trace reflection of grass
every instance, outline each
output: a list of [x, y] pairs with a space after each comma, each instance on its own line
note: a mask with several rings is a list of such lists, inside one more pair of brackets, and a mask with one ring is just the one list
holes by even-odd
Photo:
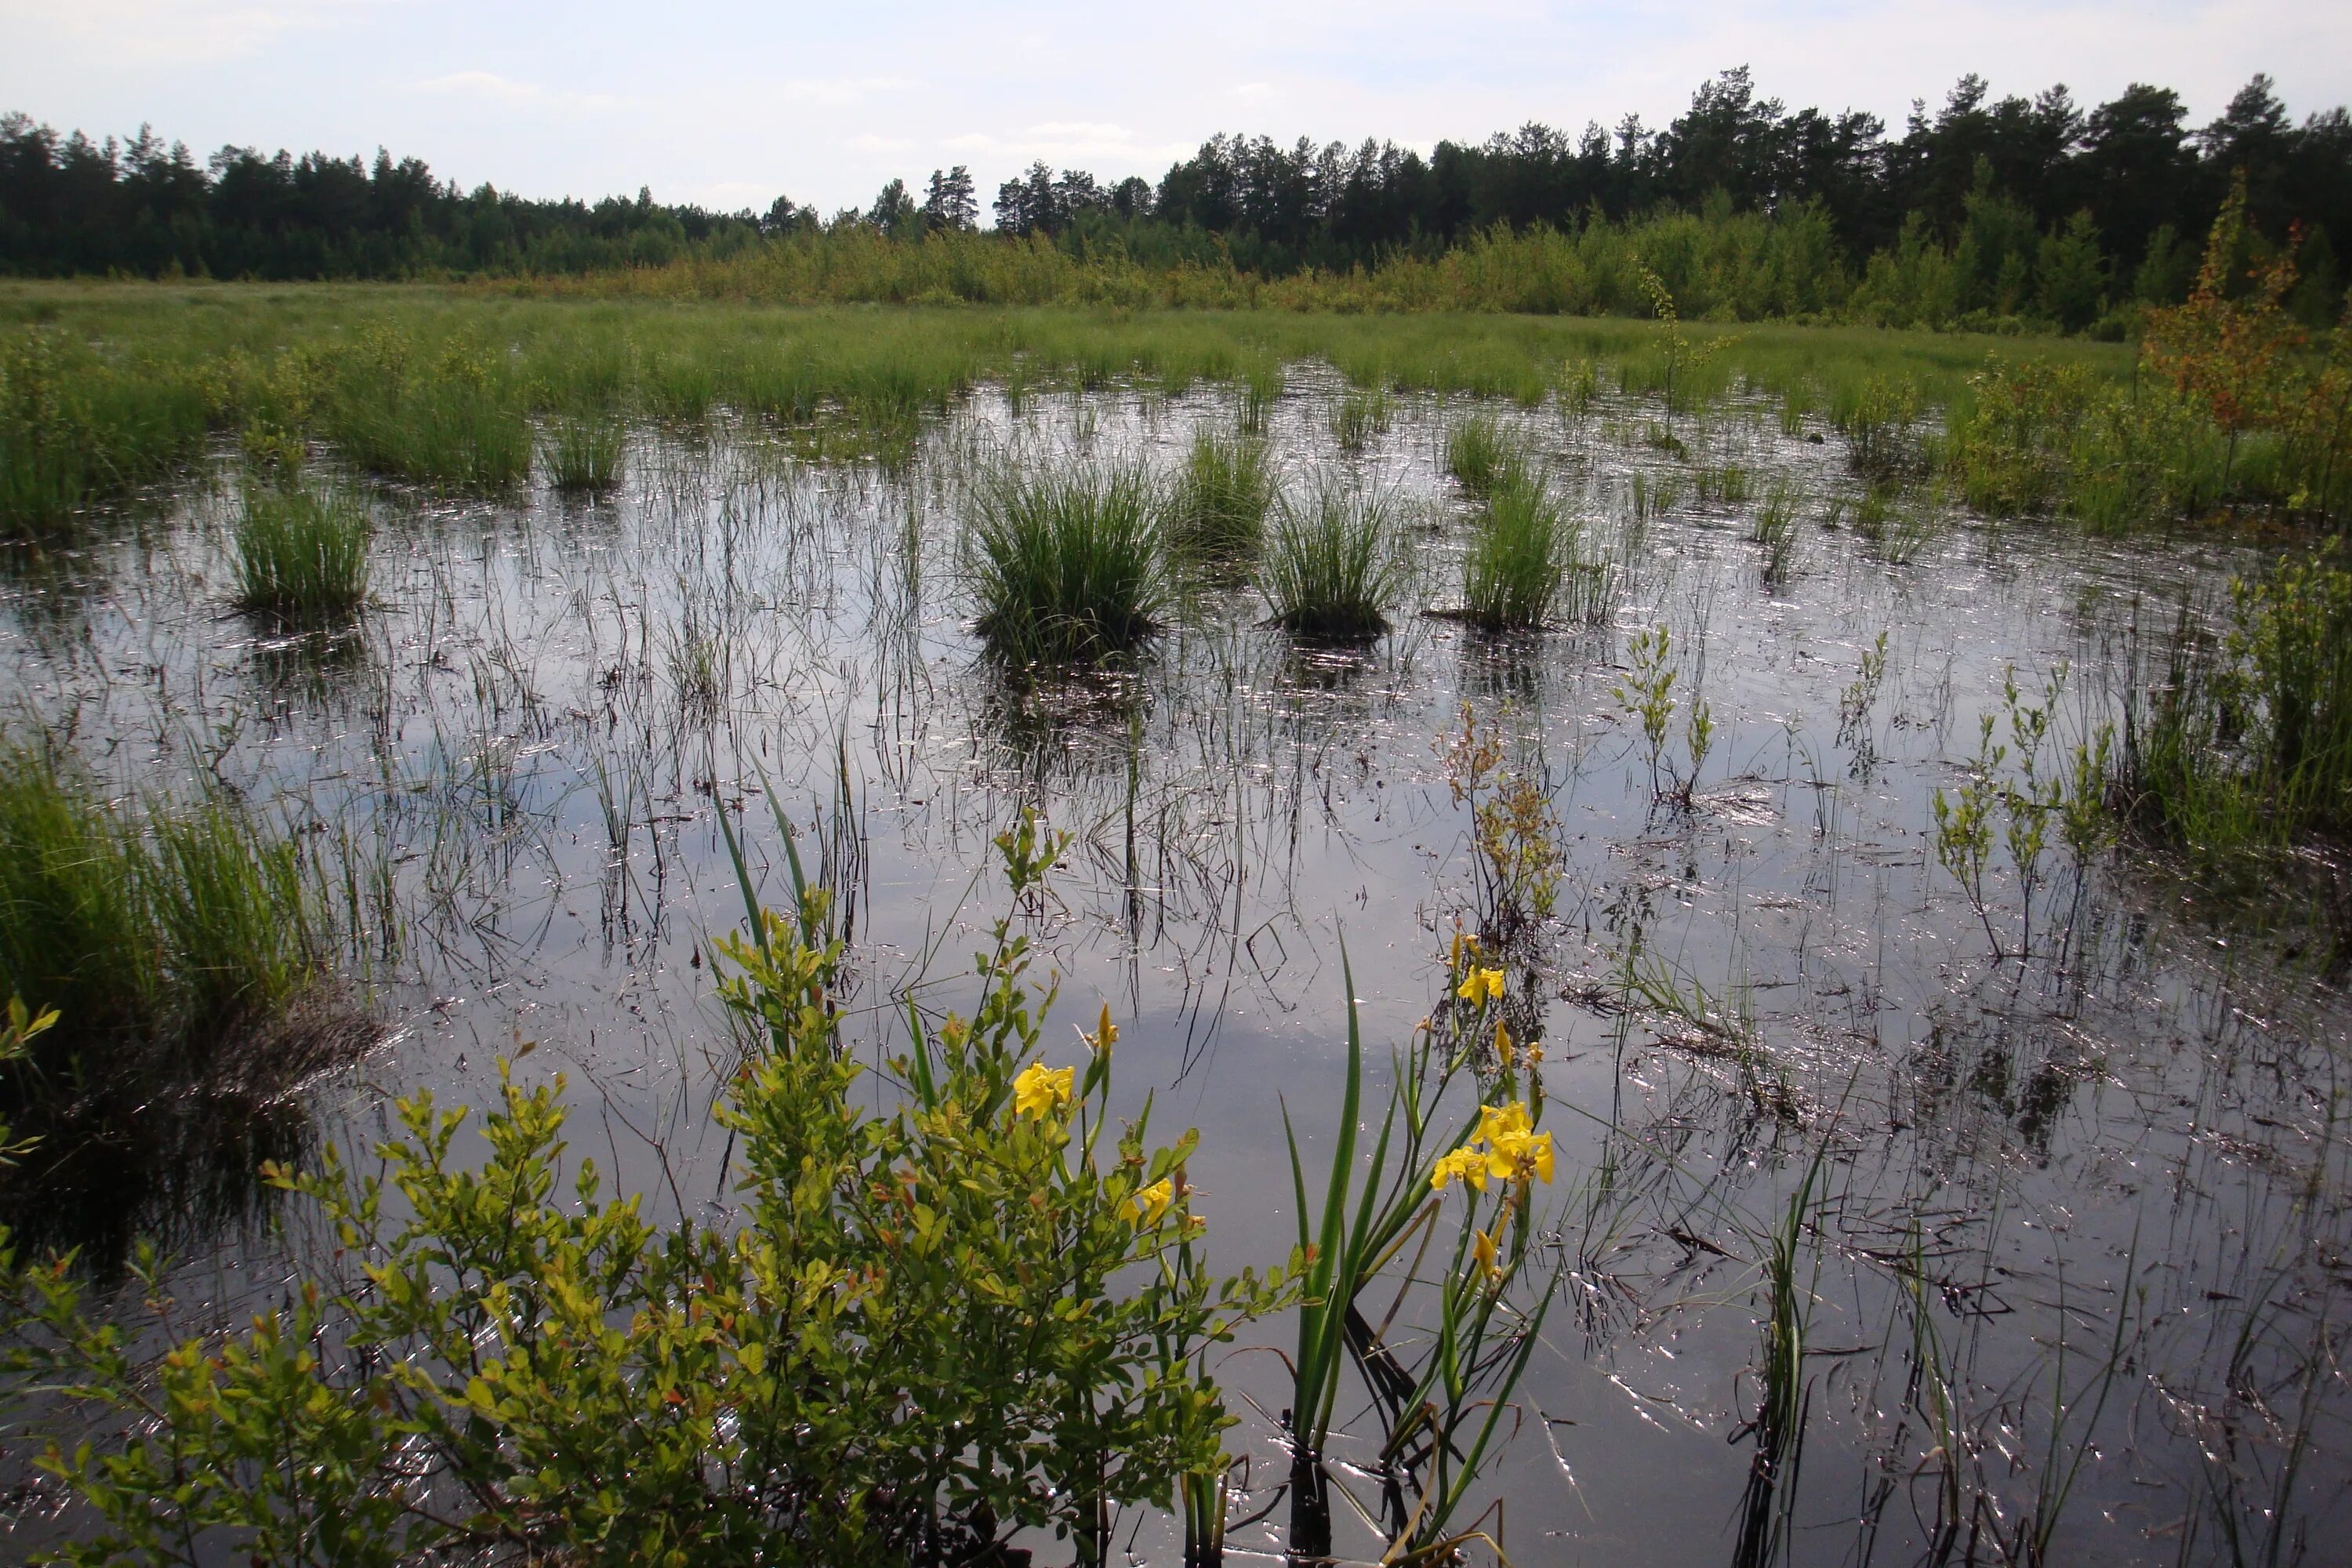
[[1031, 471], [1003, 466], [982, 476], [977, 489], [968, 555], [981, 635], [993, 653], [1010, 661], [1099, 661], [1130, 651], [1160, 626], [1169, 592], [1160, 556], [1163, 502], [1158, 485], [1140, 468], [1099, 468], [1066, 461]]
[[1281, 497], [1260, 580], [1277, 623], [1302, 636], [1336, 638], [1373, 637], [1388, 628], [1386, 609], [1396, 587], [1399, 571], [1393, 500], [1385, 493], [1360, 490], [1328, 479], [1311, 486], [1303, 498]]

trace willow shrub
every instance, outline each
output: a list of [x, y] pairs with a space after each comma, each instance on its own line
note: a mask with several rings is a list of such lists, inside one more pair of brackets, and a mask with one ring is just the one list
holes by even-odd
[[[592, 1161], [566, 1159], [562, 1081], [527, 1090], [505, 1076], [478, 1168], [458, 1150], [467, 1113], [411, 1098], [374, 1175], [329, 1157], [317, 1173], [273, 1178], [316, 1206], [350, 1268], [307, 1281], [236, 1335], [182, 1343], [150, 1378], [65, 1272], [37, 1266], [11, 1275], [21, 1378], [73, 1388], [84, 1408], [128, 1418], [114, 1443], [48, 1451], [44, 1463], [96, 1518], [64, 1554], [73, 1562], [179, 1561], [185, 1535], [202, 1531], [231, 1558], [386, 1565], [446, 1551], [578, 1563], [964, 1562], [1021, 1526], [1075, 1535], [1082, 1560], [1102, 1562], [1111, 1505], [1171, 1501], [1184, 1478], [1222, 1473], [1225, 1410], [1201, 1352], [1291, 1297], [1290, 1270], [1213, 1281], [1202, 1268], [1184, 1166], [1194, 1137], [1151, 1148], [1145, 1115], [1120, 1124], [1109, 1113], [1114, 1030], [1107, 1014], [1073, 1064], [1039, 1045], [1051, 994], [1029, 990], [1027, 939], [998, 921], [971, 1016], [923, 1023], [878, 1097], [839, 1029], [839, 944], [826, 940], [822, 890], [806, 892], [793, 919], [770, 911], [726, 943], [722, 998], [756, 1042], [720, 1107], [737, 1150], [739, 1224], [649, 1220], [637, 1196], [607, 1196]], [[1037, 889], [1063, 844], [1027, 818], [999, 839], [1016, 901]]]

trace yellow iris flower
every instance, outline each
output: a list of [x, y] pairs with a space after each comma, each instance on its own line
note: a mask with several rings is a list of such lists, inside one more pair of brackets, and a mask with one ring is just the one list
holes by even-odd
[[1124, 1208], [1125, 1215], [1140, 1229], [1157, 1225], [1173, 1202], [1173, 1188], [1171, 1179], [1164, 1178], [1139, 1190], [1127, 1200]]
[[1013, 1086], [1016, 1113], [1023, 1116], [1044, 1117], [1071, 1100], [1075, 1080], [1075, 1068], [1068, 1067], [1055, 1068], [1035, 1062], [1016, 1076]]
[[1477, 1265], [1490, 1280], [1499, 1278], [1502, 1271], [1498, 1262], [1498, 1250], [1496, 1241], [1485, 1231], [1473, 1231], [1473, 1245]]
[[1485, 1189], [1488, 1174], [1486, 1159], [1475, 1150], [1466, 1147], [1441, 1157], [1434, 1164], [1431, 1179], [1432, 1190], [1443, 1190], [1452, 1180], [1462, 1180], [1481, 1192]]
[[1528, 1108], [1521, 1100], [1504, 1106], [1482, 1106], [1479, 1128], [1467, 1144], [1436, 1160], [1430, 1181], [1433, 1190], [1443, 1190], [1451, 1181], [1461, 1180], [1483, 1193], [1488, 1180], [1553, 1183], [1557, 1163], [1551, 1133], [1533, 1131]]
[[1492, 968], [1472, 968], [1457, 990], [1457, 995], [1464, 1001], [1477, 1005], [1484, 1001], [1500, 1000], [1505, 990], [1505, 977], [1503, 970]]

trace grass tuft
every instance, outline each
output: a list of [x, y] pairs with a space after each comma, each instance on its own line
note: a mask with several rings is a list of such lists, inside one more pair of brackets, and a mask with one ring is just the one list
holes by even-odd
[[297, 485], [279, 487], [256, 484], [248, 487], [233, 531], [238, 605], [288, 616], [318, 617], [347, 613], [361, 605], [367, 595], [373, 525], [362, 503], [349, 495]]
[[555, 422], [543, 448], [551, 479], [556, 489], [572, 492], [600, 492], [611, 489], [618, 480], [626, 429], [617, 418], [573, 416]]
[[1026, 472], [1008, 463], [982, 477], [975, 492], [975, 513], [968, 539], [968, 568], [979, 610], [977, 628], [992, 654], [1013, 663], [1104, 661], [1129, 652], [1159, 628], [1171, 595], [1161, 555], [1165, 504], [1160, 487], [1139, 468], [1104, 468], [1071, 462]]
[[1275, 484], [1267, 449], [1263, 440], [1244, 436], [1226, 438], [1205, 427], [1197, 432], [1186, 463], [1179, 476], [1170, 518], [1171, 542], [1191, 555], [1210, 560], [1238, 561], [1254, 554], [1261, 542], [1265, 516], [1273, 501]]
[[1527, 458], [1522, 447], [1488, 414], [1473, 414], [1455, 422], [1447, 429], [1444, 458], [1447, 472], [1473, 496], [1484, 498], [1526, 467]]
[[1493, 490], [1465, 564], [1464, 616], [1473, 625], [1490, 633], [1542, 626], [1556, 607], [1566, 575], [1575, 563], [1576, 527], [1538, 474], [1522, 474]]
[[325, 925], [305, 887], [292, 842], [263, 833], [244, 813], [224, 800], [133, 812], [115, 804], [46, 744], [0, 742], [0, 992], [61, 1014], [18, 1086], [69, 1098], [80, 1090], [114, 1091], [142, 1066], [199, 1076], [222, 1064], [236, 1041], [284, 1016], [321, 973]]
[[1327, 478], [1312, 485], [1302, 499], [1281, 495], [1260, 581], [1278, 624], [1297, 635], [1339, 639], [1374, 637], [1389, 628], [1386, 612], [1399, 580], [1396, 506], [1390, 494], [1353, 488]]

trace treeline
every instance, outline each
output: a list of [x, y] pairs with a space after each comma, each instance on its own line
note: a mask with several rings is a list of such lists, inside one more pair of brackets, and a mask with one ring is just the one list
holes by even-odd
[[2201, 128], [2172, 90], [2140, 84], [2086, 110], [2063, 89], [1996, 100], [1980, 78], [1964, 77], [1936, 112], [1916, 105], [1899, 136], [1869, 113], [1796, 110], [1757, 94], [1744, 67], [1702, 86], [1685, 113], [1656, 131], [1633, 118], [1571, 135], [1542, 125], [1431, 151], [1218, 135], [1154, 184], [1037, 165], [998, 188], [988, 234], [968, 169], [936, 171], [920, 193], [893, 179], [869, 206], [824, 216], [781, 197], [761, 216], [635, 202], [536, 202], [438, 183], [421, 163], [222, 150], [203, 166], [144, 132], [126, 147], [58, 135], [16, 115], [0, 121], [0, 271], [276, 278], [656, 274], [621, 287], [801, 299], [1111, 300], [1614, 311], [1645, 308], [1633, 263], [1664, 278], [1688, 315], [1823, 317], [1897, 324], [2124, 332], [2140, 308], [2185, 299], [2198, 268], [2199, 245], [2236, 178], [2245, 180], [2249, 245], [2263, 254], [2295, 247], [2294, 311], [2316, 324], [2334, 321], [2343, 292], [2335, 237], [2352, 234], [2352, 117], [2340, 106], [2296, 121], [2261, 75]]
[[663, 264], [690, 254], [721, 254], [758, 241], [761, 227], [750, 214], [725, 215], [652, 202], [649, 193], [596, 202], [527, 200], [484, 184], [468, 193], [436, 178], [424, 162], [379, 152], [373, 161], [225, 146], [200, 165], [183, 142], [167, 145], [145, 128], [126, 143], [58, 133], [19, 113], [0, 114], [0, 273], [28, 276], [126, 275], [274, 279], [400, 279], [441, 275], [568, 273]]

